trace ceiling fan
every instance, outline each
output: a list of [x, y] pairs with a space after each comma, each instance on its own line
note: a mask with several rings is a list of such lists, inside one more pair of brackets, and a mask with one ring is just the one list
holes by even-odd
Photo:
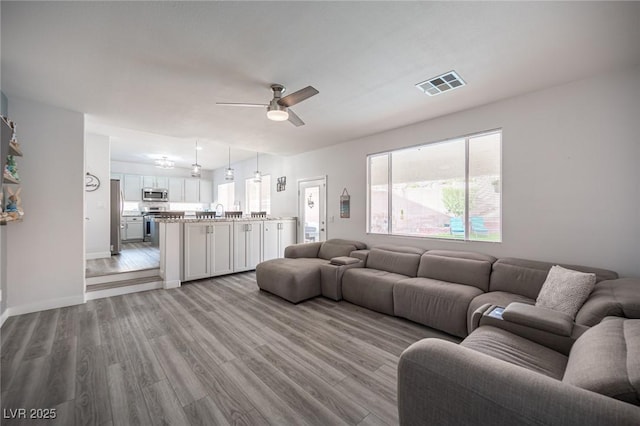
[[267, 104], [241, 103], [229, 103], [217, 102], [216, 105], [227, 106], [254, 107], [267, 107], [267, 118], [274, 121], [283, 121], [287, 120], [297, 127], [301, 126], [305, 124], [289, 107], [305, 100], [319, 93], [314, 87], [308, 86], [300, 90], [283, 97], [282, 96], [286, 89], [283, 85], [277, 84], [272, 84], [271, 89], [273, 92], [273, 99]]

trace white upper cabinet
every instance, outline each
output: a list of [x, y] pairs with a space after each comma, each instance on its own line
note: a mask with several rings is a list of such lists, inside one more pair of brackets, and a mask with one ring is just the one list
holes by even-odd
[[199, 191], [199, 195], [200, 203], [213, 203], [213, 185], [212, 181], [200, 180], [199, 184], [200, 186]]
[[168, 189], [169, 191], [168, 196], [170, 202], [184, 202], [184, 178], [169, 178], [168, 183]]
[[189, 203], [196, 203], [200, 202], [200, 197], [199, 193], [200, 185], [198, 179], [184, 179], [184, 197], [183, 201]]
[[125, 201], [142, 201], [142, 176], [136, 175], [130, 175], [126, 174], [124, 177], [124, 187], [123, 192]]
[[143, 188], [160, 188], [164, 189], [168, 188], [168, 178], [161, 176], [143, 176]]

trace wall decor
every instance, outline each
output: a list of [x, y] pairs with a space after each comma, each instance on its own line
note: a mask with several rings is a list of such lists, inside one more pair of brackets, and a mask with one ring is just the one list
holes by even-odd
[[85, 191], [88, 192], [92, 192], [97, 190], [100, 186], [100, 179], [96, 176], [87, 172], [85, 178]]
[[282, 176], [277, 178], [277, 192], [281, 192], [285, 190], [286, 186], [286, 176]]
[[343, 218], [350, 218], [350, 196], [346, 188], [346, 186], [343, 190], [342, 194], [340, 197], [340, 217]]

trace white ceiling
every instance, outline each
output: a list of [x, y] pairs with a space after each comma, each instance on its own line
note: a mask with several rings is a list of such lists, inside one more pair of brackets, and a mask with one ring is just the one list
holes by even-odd
[[[186, 166], [193, 162], [195, 139], [201, 140], [200, 164], [209, 169], [226, 165], [228, 146], [233, 146], [232, 161], [251, 157], [256, 151], [287, 155], [310, 150], [447, 114], [496, 100], [640, 63], [640, 3], [520, 2], [94, 2], [1, 2], [2, 90], [10, 96], [20, 96], [86, 113], [88, 131], [114, 136], [111, 158], [126, 161], [141, 161], [151, 155], [167, 155]], [[219, 107], [214, 102], [266, 102], [271, 98], [270, 83], [282, 83], [292, 92], [311, 84], [321, 93], [292, 108], [308, 124], [298, 128], [287, 122], [270, 122], [262, 109]], [[468, 86], [436, 97], [427, 97], [413, 86], [417, 83], [455, 68]]]

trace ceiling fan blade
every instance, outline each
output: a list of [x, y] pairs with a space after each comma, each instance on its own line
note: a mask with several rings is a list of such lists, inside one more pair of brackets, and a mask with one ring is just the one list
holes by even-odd
[[225, 106], [230, 106], [249, 107], [266, 107], [269, 105], [265, 104], [243, 103], [230, 103], [216, 102], [216, 105]]
[[311, 86], [307, 86], [307, 87], [295, 92], [288, 95], [278, 100], [278, 104], [282, 106], [288, 107], [292, 106], [313, 96], [320, 92]]
[[297, 127], [299, 127], [306, 124], [300, 119], [300, 117], [295, 114], [291, 109], [288, 109], [288, 115], [289, 113], [288, 121], [290, 122]]

